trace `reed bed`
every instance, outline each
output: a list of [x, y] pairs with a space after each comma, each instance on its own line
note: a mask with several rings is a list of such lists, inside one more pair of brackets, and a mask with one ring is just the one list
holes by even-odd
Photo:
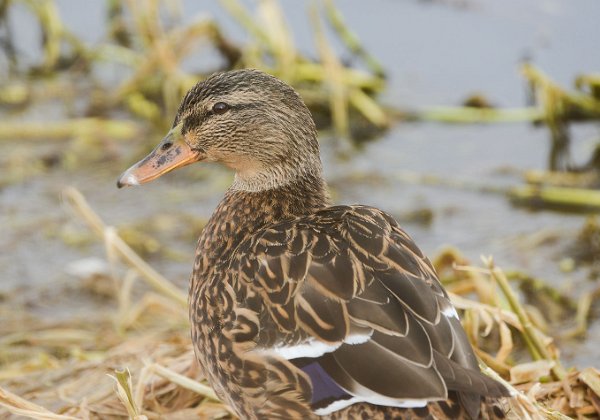
[[[95, 313], [87, 319], [49, 323], [4, 304], [0, 349], [0, 418], [23, 416], [36, 419], [153, 418], [181, 419], [193, 417], [212, 419], [234, 417], [230, 409], [221, 403], [205, 382], [194, 357], [189, 337], [185, 293], [155, 271], [121, 239], [114, 228], [106, 225], [77, 190], [70, 188], [64, 192], [64, 198], [105, 245], [107, 258], [112, 268], [110, 276], [94, 280], [108, 283], [112, 289], [112, 310]], [[563, 367], [553, 339], [546, 333], [544, 320], [530, 307], [524, 305], [510, 283], [518, 276], [508, 276], [489, 258], [484, 258], [482, 266], [470, 266], [456, 250], [448, 250], [437, 257], [434, 263], [461, 315], [465, 328], [485, 371], [508, 385], [515, 395], [510, 404], [510, 413], [515, 418], [591, 418], [600, 415], [600, 371], [590, 367], [580, 371]]]
[[[290, 83], [304, 95], [309, 106], [340, 135], [349, 135], [348, 115], [352, 113], [375, 129], [387, 127], [389, 119], [374, 97], [385, 87], [385, 77], [382, 67], [347, 26], [333, 2], [315, 3], [309, 21], [316, 33], [316, 60], [300, 52], [277, 0], [260, 1], [254, 10], [249, 10], [240, 0], [221, 0], [220, 4], [237, 24], [247, 32], [247, 42], [242, 46], [230, 40], [217, 21], [209, 16], [198, 16], [190, 21], [184, 18], [183, 5], [178, 1], [149, 0], [107, 1], [106, 35], [97, 45], [88, 45], [77, 38], [64, 23], [53, 0], [12, 0], [0, 8], [0, 22], [7, 26], [7, 41], [3, 48], [11, 77], [0, 85], [0, 103], [15, 109], [24, 108], [34, 103], [56, 99], [67, 104], [76, 99], [85, 101], [85, 113], [94, 116], [102, 116], [110, 127], [119, 113], [126, 113], [145, 123], [162, 130], [169, 126], [182, 96], [193, 85], [215, 71], [251, 67], [262, 69]], [[42, 34], [42, 56], [37, 62], [27, 62], [15, 54], [8, 19], [9, 9], [21, 5], [36, 19]], [[330, 45], [330, 37], [336, 37], [346, 48], [346, 58], [354, 58], [355, 66], [344, 64]], [[102, 68], [119, 68], [120, 80], [103, 82]], [[202, 57], [208, 57], [215, 49], [219, 58], [210, 57], [214, 67], [207, 72], [197, 70]], [[14, 130], [0, 128], [0, 139]], [[186, 64], [185, 60], [193, 60], [194, 65]], [[74, 88], [74, 79], [81, 84]], [[327, 24], [329, 31], [324, 30], [323, 23]], [[59, 75], [67, 76], [56, 80]]]

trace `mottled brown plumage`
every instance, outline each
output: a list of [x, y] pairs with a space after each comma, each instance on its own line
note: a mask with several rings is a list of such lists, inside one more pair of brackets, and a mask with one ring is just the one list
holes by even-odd
[[190, 288], [190, 317], [196, 356], [217, 394], [243, 418], [503, 418], [506, 414], [501, 405], [508, 393], [502, 385], [482, 374], [457, 316], [430, 263], [390, 215], [368, 206], [331, 206], [322, 176], [315, 126], [300, 97], [285, 83], [254, 69], [215, 74], [192, 89], [183, 100], [171, 132], [152, 154], [126, 172], [119, 181], [119, 185], [143, 183], [182, 165], [201, 160], [219, 161], [237, 171], [235, 181], [213, 214], [199, 240]]

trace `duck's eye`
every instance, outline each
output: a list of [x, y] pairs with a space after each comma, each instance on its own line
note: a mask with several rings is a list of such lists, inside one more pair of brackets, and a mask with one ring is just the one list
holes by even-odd
[[230, 108], [230, 106], [226, 103], [222, 102], [218, 102], [214, 104], [212, 109], [214, 113], [218, 114], [222, 114], [229, 110]]

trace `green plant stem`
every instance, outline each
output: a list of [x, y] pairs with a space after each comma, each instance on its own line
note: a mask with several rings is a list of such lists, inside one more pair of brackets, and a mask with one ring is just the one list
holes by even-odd
[[129, 121], [113, 120], [105, 120], [94, 118], [81, 118], [64, 121], [42, 122], [27, 122], [27, 125], [20, 122], [12, 122], [4, 121], [0, 122], [0, 140], [5, 139], [9, 140], [22, 139], [63, 139], [75, 137], [103, 136], [113, 139], [128, 139], [133, 138], [139, 135], [140, 130], [138, 125]]
[[342, 16], [332, 0], [326, 0], [325, 5], [326, 17], [335, 31], [339, 34], [340, 39], [344, 42], [351, 52], [362, 59], [365, 63], [375, 74], [379, 78], [383, 78], [385, 74], [383, 67], [361, 44], [358, 37], [352, 32], [350, 30], [344, 21]]
[[581, 188], [555, 187], [529, 185], [511, 189], [509, 193], [509, 197], [516, 202], [530, 202], [539, 206], [570, 208], [578, 210], [600, 211], [600, 191], [596, 190]]
[[430, 107], [414, 113], [399, 113], [400, 116], [406, 118], [407, 114], [416, 120], [434, 121], [448, 123], [460, 123], [464, 124], [481, 123], [495, 123], [530, 122], [539, 121], [544, 118], [544, 112], [535, 107], [515, 108], [501, 109], [503, 108], [484, 108], [462, 107], [436, 106], [438, 107]]

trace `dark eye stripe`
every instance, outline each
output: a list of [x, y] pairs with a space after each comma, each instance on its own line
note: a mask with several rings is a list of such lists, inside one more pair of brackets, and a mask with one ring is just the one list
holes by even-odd
[[241, 103], [243, 104], [238, 104], [231, 106], [231, 109], [241, 110], [244, 109], [257, 109], [261, 108], [261, 105], [256, 103]]
[[[199, 113], [192, 113], [186, 117], [183, 121], [183, 127], [182, 131], [184, 134], [195, 127], [199, 126], [214, 115], [221, 115], [213, 109], [217, 104], [221, 103], [225, 104], [224, 102], [217, 102], [210, 110]], [[229, 110], [257, 109], [261, 109], [261, 104], [257, 103], [242, 103], [233, 105], [226, 104]], [[176, 121], [173, 126], [180, 122]]]
[[209, 115], [205, 114], [191, 114], [185, 118], [183, 122], [182, 133], [185, 133], [189, 131], [195, 127], [199, 126], [206, 120]]

